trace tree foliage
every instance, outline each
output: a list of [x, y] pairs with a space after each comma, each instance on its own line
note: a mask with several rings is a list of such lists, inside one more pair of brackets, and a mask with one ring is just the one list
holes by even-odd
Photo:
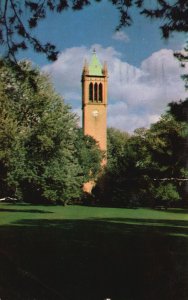
[[[7, 56], [16, 61], [16, 52], [20, 50], [20, 49], [25, 50], [31, 47], [37, 52], [46, 54], [47, 58], [52, 61], [57, 59], [58, 52], [55, 46], [49, 41], [42, 43], [42, 41], [33, 34], [32, 30], [38, 26], [39, 22], [47, 17], [48, 12], [61, 13], [67, 9], [78, 10], [82, 9], [90, 4], [94, 2], [87, 0], [25, 0], [21, 1], [15, 0], [5, 0], [0, 2], [0, 43], [6, 47], [7, 51]], [[119, 12], [119, 24], [117, 24], [117, 30], [124, 26], [130, 26], [134, 21], [131, 15], [131, 10], [136, 7], [140, 13], [150, 18], [161, 19], [163, 24], [160, 26], [164, 38], [168, 38], [171, 33], [175, 31], [180, 32], [188, 32], [188, 25], [187, 21], [188, 17], [188, 5], [187, 0], [174, 0], [170, 1], [164, 0], [159, 0], [155, 1], [155, 5], [152, 1], [148, 6], [148, 0], [108, 0]], [[95, 2], [100, 2], [103, 0], [95, 0]]]
[[[182, 68], [186, 68], [185, 67], [188, 62], [188, 43], [187, 41], [185, 48], [184, 46], [184, 50], [179, 52], [174, 53], [174, 55], [180, 62]], [[181, 76], [185, 83], [185, 88], [188, 89], [188, 74], [184, 73], [186, 74], [184, 74]], [[187, 118], [188, 120], [188, 117]]]
[[[99, 178], [98, 183], [93, 191], [96, 197], [105, 205], [120, 206], [151, 205], [149, 206], [157, 205], [157, 203], [165, 202], [166, 205], [178, 200], [186, 201], [187, 197], [187, 182], [188, 178], [187, 167], [187, 152], [184, 152], [187, 144], [188, 130], [186, 121], [178, 119], [185, 104], [181, 102], [171, 104], [168, 112], [162, 116], [160, 120], [148, 129], [141, 128], [136, 130], [133, 135], [123, 140], [118, 138], [123, 134], [115, 130], [108, 131], [109, 137], [113, 144], [109, 149], [109, 160], [106, 169], [101, 178]], [[118, 139], [119, 143], [116, 142]]]
[[[0, 158], [1, 171], [0, 175], [1, 187], [1, 196], [13, 195], [25, 200], [35, 202], [42, 201], [64, 202], [81, 196], [83, 183], [87, 181], [90, 169], [95, 167], [95, 176], [100, 164], [101, 157], [99, 149], [92, 137], [89, 144], [78, 134], [77, 121], [77, 117], [70, 111], [70, 107], [64, 104], [63, 100], [60, 96], [56, 94], [47, 76], [40, 73], [38, 69], [31, 67], [30, 63], [26, 62], [20, 62], [17, 66], [9, 62], [1, 61], [0, 70], [1, 83], [0, 88], [1, 121], [0, 126], [0, 143], [1, 145]], [[85, 149], [85, 156], [89, 158], [83, 166], [81, 159], [83, 148]]]
[[111, 128], [113, 127], [107, 129], [107, 150], [108, 148], [107, 154], [108, 168], [110, 168], [115, 169], [118, 165], [118, 160], [122, 157], [124, 153], [124, 149], [127, 142], [129, 138], [129, 134], [127, 132], [123, 132], [115, 128]]
[[101, 171], [101, 162], [104, 157], [104, 154], [100, 149], [98, 144], [91, 136], [83, 134], [83, 130], [79, 128], [77, 131], [76, 147], [76, 151], [78, 159], [79, 164], [82, 168], [82, 174], [84, 183], [94, 180], [95, 181]]

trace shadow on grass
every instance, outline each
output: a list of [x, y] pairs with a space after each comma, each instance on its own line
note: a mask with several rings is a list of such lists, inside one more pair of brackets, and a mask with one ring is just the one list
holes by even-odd
[[179, 300], [188, 300], [188, 263], [187, 259], [188, 245], [188, 221], [164, 220], [149, 220], [120, 218], [98, 219], [93, 218], [85, 220], [46, 220], [42, 219], [32, 220], [22, 220], [10, 226], [0, 226], [0, 233], [1, 248], [0, 257], [0, 290], [2, 299], [52, 299], [73, 300], [77, 299], [88, 300], [102, 300], [109, 297], [113, 300]]
[[48, 213], [48, 214], [53, 212], [44, 210], [36, 209], [26, 209], [14, 208], [16, 209], [10, 208], [0, 208], [0, 212], [14, 212], [18, 213], [19, 212], [34, 213], [38, 213], [42, 214], [45, 213], [43, 214], [47, 213]]
[[181, 209], [171, 208], [166, 210], [165, 209], [165, 213], [173, 213], [184, 214], [188, 214], [188, 209], [183, 209], [179, 208]]

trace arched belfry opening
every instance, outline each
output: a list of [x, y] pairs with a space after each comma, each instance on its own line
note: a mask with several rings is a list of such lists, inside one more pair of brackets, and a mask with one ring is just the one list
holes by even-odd
[[102, 102], [103, 100], [103, 86], [101, 82], [99, 85], [99, 102]]
[[[96, 51], [93, 52], [89, 65], [86, 60], [83, 67], [82, 78], [82, 121], [83, 131], [85, 135], [89, 135], [93, 137], [99, 144], [99, 146], [103, 151], [107, 152], [107, 101], [108, 79], [108, 75], [107, 66], [105, 62], [102, 66], [96, 54]], [[106, 163], [106, 158], [103, 162], [104, 166]]]
[[89, 101], [92, 101], [93, 103], [93, 85], [92, 81], [89, 85]]

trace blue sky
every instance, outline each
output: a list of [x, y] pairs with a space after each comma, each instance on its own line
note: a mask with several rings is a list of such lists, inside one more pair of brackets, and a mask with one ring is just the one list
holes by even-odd
[[157, 121], [166, 108], [168, 102], [185, 98], [186, 94], [180, 74], [185, 71], [180, 68], [178, 63], [173, 56], [173, 51], [181, 50], [187, 37], [182, 34], [177, 34], [165, 42], [161, 37], [161, 33], [159, 29], [160, 23], [156, 21], [151, 21], [139, 15], [137, 11], [133, 10], [132, 15], [135, 23], [129, 28], [124, 28], [120, 31], [116, 33], [115, 29], [118, 24], [119, 14], [115, 7], [106, 0], [104, 0], [100, 3], [92, 2], [93, 4], [81, 11], [75, 12], [68, 10], [59, 15], [55, 14], [49, 14], [47, 19], [41, 22], [35, 33], [44, 42], [50, 41], [55, 44], [60, 52], [59, 59], [54, 63], [49, 63], [44, 56], [35, 53], [31, 50], [20, 54], [19, 58], [28, 58], [50, 74], [57, 90], [64, 98], [66, 103], [71, 104], [74, 111], [81, 115], [81, 86], [80, 82], [83, 63], [85, 59], [89, 60], [92, 54], [92, 49], [96, 48], [97, 54], [101, 63], [106, 60], [109, 68], [109, 87], [108, 126], [113, 126], [131, 132], [136, 128], [141, 127], [147, 127], [153, 122]]
[[[176, 34], [175, 37], [165, 41], [162, 37], [159, 28], [161, 21], [151, 21], [140, 15], [136, 9], [133, 10], [131, 14], [134, 20], [134, 25], [121, 30], [128, 36], [129, 42], [123, 43], [120, 39], [119, 41], [112, 38], [119, 20], [119, 12], [113, 5], [106, 0], [103, 0], [101, 3], [93, 2], [93, 4], [83, 9], [83, 10], [74, 12], [69, 9], [60, 14], [50, 13], [47, 19], [39, 23], [39, 27], [35, 30], [36, 34], [44, 43], [49, 40], [57, 46], [58, 50], [62, 51], [64, 49], [83, 45], [88, 47], [93, 44], [100, 44], [104, 47], [113, 46], [118, 51], [122, 52], [122, 58], [126, 60], [129, 63], [139, 66], [140, 62], [154, 52], [164, 47], [169, 49], [178, 50], [180, 46], [184, 43], [185, 38], [183, 34]], [[27, 57], [32, 58], [37, 64], [41, 65], [46, 62], [45, 57], [29, 51]]]

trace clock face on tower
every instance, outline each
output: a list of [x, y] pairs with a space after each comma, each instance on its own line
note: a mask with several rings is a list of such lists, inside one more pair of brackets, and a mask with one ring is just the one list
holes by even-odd
[[97, 110], [93, 110], [92, 113], [93, 117], [97, 118], [99, 114], [99, 111]]

